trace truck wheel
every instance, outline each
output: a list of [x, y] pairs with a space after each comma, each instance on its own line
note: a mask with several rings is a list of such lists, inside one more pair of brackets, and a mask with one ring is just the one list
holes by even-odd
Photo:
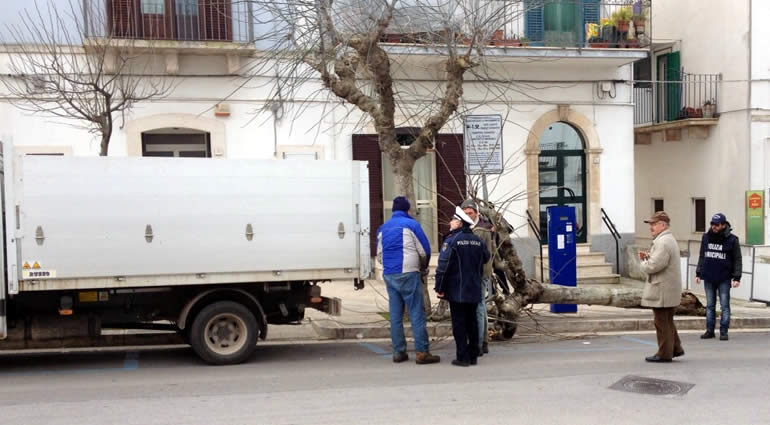
[[244, 362], [252, 356], [256, 348], [258, 330], [257, 321], [251, 311], [242, 305], [231, 301], [220, 301], [207, 306], [196, 315], [190, 330], [190, 343], [193, 349], [200, 358], [209, 364], [220, 365], [236, 364]]

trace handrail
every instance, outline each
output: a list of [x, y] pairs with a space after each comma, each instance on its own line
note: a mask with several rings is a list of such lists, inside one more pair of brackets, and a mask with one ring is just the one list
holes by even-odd
[[621, 237], [614, 224], [604, 209], [605, 208], [601, 208], [602, 220], [608, 228], [615, 241], [616, 249], [615, 266], [617, 274], [620, 274], [619, 269], [619, 264], [620, 260], [619, 255], [619, 241]]
[[538, 241], [540, 253], [540, 268], [541, 274], [540, 279], [545, 282], [543, 256], [542, 240], [540, 230], [529, 210], [526, 210], [527, 218], [528, 223]]

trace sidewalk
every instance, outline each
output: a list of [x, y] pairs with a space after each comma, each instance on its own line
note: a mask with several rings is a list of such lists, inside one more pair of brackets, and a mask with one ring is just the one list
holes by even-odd
[[[312, 309], [307, 309], [305, 323], [298, 326], [271, 326], [268, 335], [268, 340], [389, 338], [389, 322], [383, 314], [388, 312], [387, 293], [383, 282], [376, 280], [368, 280], [363, 290], [356, 291], [350, 283], [334, 282], [322, 284], [323, 296], [340, 298], [342, 302], [342, 316], [333, 317]], [[554, 314], [549, 312], [549, 305], [537, 304], [532, 307], [533, 317], [524, 316], [518, 325], [516, 336], [558, 334], [647, 331], [654, 331], [651, 311], [647, 309], [625, 309], [612, 307], [580, 305], [576, 314]], [[731, 303], [731, 329], [770, 329], [770, 308], [761, 303], [751, 303], [733, 299]], [[676, 325], [679, 330], [705, 330], [705, 317], [675, 316]], [[428, 330], [430, 337], [441, 337], [451, 335], [451, 326], [444, 322], [428, 322]], [[622, 279], [621, 283], [611, 287], [643, 287], [643, 282], [630, 279]], [[407, 321], [405, 325], [407, 335], [412, 334]], [[430, 290], [433, 304], [438, 301]], [[705, 304], [705, 297], [698, 295], [701, 302]]]

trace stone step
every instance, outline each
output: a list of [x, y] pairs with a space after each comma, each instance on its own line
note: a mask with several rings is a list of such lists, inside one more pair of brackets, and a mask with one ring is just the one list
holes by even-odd
[[[604, 253], [591, 253], [587, 254], [577, 254], [577, 261], [578, 267], [584, 264], [602, 264], [606, 263], [606, 259]], [[549, 257], [546, 255], [543, 256], [543, 261], [546, 266], [549, 262]], [[540, 257], [535, 255], [535, 263], [539, 265], [540, 261]]]
[[[589, 254], [591, 253], [591, 249], [590, 244], [586, 243], [580, 243], [582, 244], [577, 244], [576, 249], [576, 251], [578, 255], [583, 254]], [[545, 258], [548, 254], [548, 245], [543, 245], [543, 255]]]

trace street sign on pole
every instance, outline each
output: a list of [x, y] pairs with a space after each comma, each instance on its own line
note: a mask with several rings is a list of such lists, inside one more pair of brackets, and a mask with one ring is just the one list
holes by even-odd
[[464, 144], [466, 173], [472, 175], [501, 174], [504, 168], [502, 142], [502, 115], [466, 115], [464, 121]]

